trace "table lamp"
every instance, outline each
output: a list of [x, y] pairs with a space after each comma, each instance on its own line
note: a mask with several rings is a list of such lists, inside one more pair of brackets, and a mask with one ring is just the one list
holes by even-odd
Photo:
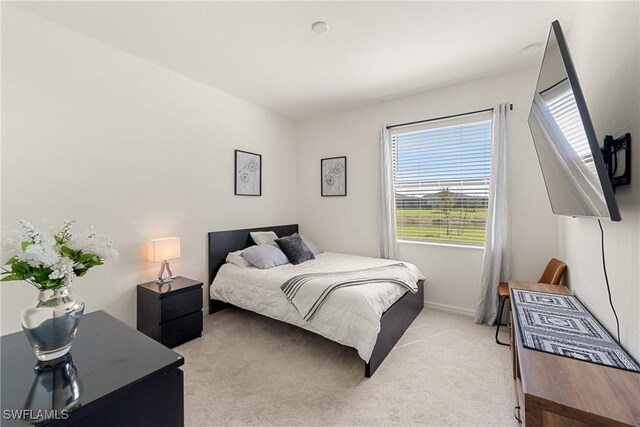
[[[180, 238], [176, 237], [167, 237], [169, 238], [153, 239], [149, 242], [149, 261], [158, 262], [162, 262], [161, 267], [156, 284], [162, 284], [173, 282], [172, 273], [168, 261], [170, 259], [175, 259], [180, 257]], [[165, 268], [168, 274], [168, 278], [163, 278]]]

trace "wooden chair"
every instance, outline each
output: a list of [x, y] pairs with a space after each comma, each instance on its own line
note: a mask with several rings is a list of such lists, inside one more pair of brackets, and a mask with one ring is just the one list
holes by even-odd
[[[538, 283], [542, 283], [555, 285], [559, 285], [567, 267], [565, 263], [555, 258], [552, 258], [547, 265], [542, 275], [538, 281]], [[495, 337], [497, 344], [508, 346], [510, 344], [499, 341], [498, 336], [505, 303], [509, 298], [509, 288], [508, 283], [501, 282], [498, 289], [499, 293], [499, 302], [500, 308], [497, 320], [497, 325]]]

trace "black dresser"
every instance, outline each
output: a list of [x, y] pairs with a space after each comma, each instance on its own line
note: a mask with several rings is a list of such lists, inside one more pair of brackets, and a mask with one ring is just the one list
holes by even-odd
[[148, 336], [170, 348], [201, 336], [203, 328], [203, 307], [202, 282], [182, 277], [176, 277], [171, 283], [159, 285], [155, 282], [149, 282], [137, 286], [137, 329]]
[[97, 426], [184, 426], [184, 413], [183, 372], [178, 368], [184, 364], [182, 356], [140, 333], [102, 311], [85, 314], [82, 319], [67, 360], [52, 368], [38, 371], [33, 370], [37, 361], [23, 331], [1, 337], [1, 387], [2, 425]]

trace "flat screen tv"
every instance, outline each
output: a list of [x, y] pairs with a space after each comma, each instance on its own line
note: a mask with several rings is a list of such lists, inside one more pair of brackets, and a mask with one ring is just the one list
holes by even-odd
[[559, 21], [554, 21], [551, 27], [528, 120], [552, 209], [554, 214], [576, 217], [589, 217], [621, 221], [620, 213], [590, 116]]

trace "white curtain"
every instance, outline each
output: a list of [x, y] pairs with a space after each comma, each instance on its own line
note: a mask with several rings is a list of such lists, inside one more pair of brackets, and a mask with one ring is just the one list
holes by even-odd
[[387, 259], [397, 259], [398, 255], [395, 209], [395, 202], [393, 180], [392, 145], [389, 131], [386, 126], [382, 126], [380, 132], [380, 162], [379, 164], [380, 172], [378, 206], [378, 225], [379, 247], [379, 257]]
[[505, 103], [495, 107], [493, 112], [492, 137], [491, 171], [488, 209], [486, 223], [486, 237], [481, 278], [481, 289], [475, 317], [476, 323], [484, 323], [495, 324], [498, 308], [498, 286], [500, 281], [508, 281], [510, 276], [511, 228], [509, 175], [510, 159], [509, 151], [510, 143], [509, 104]]

